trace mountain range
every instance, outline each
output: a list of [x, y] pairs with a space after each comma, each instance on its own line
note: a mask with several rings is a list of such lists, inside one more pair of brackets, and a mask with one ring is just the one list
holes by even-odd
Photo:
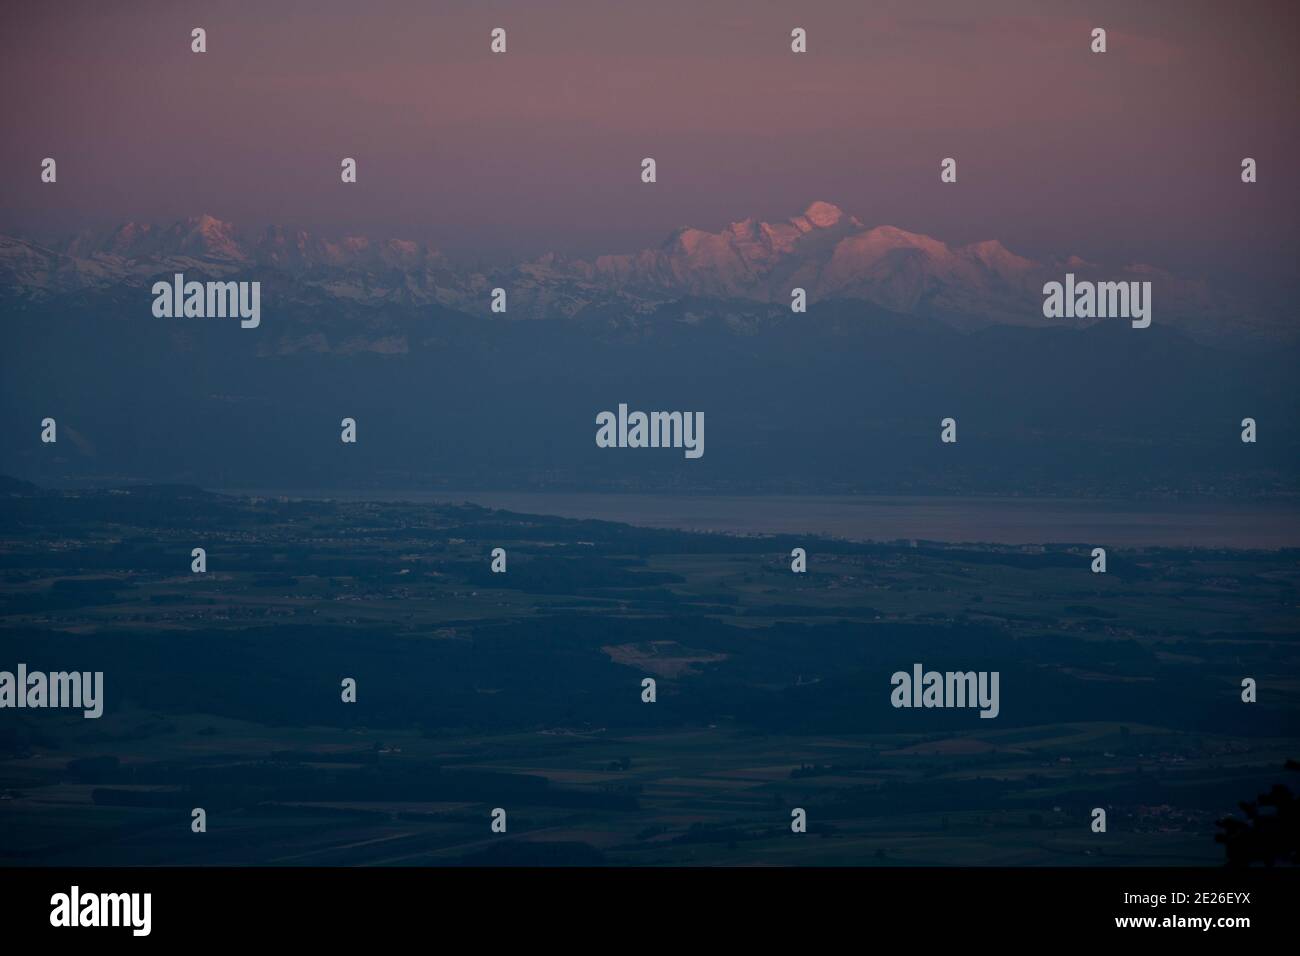
[[[86, 231], [45, 246], [22, 238], [0, 236], [0, 301], [10, 306], [55, 304], [63, 297], [104, 294], [147, 302], [150, 283], [180, 271], [190, 278], [259, 279], [270, 309], [277, 302], [334, 310], [337, 315], [367, 312], [372, 334], [361, 338], [361, 347], [381, 352], [399, 348], [404, 331], [373, 315], [385, 307], [440, 307], [490, 317], [491, 289], [506, 289], [509, 319], [583, 319], [616, 325], [649, 321], [667, 302], [705, 300], [788, 314], [793, 288], [805, 288], [810, 304], [838, 300], [865, 302], [895, 314], [923, 316], [964, 331], [994, 325], [1048, 326], [1064, 324], [1042, 316], [1042, 285], [1070, 273], [1096, 281], [1151, 280], [1155, 322], [1172, 324], [1193, 338], [1290, 339], [1293, 332], [1265, 306], [1245, 304], [1200, 280], [1185, 279], [1145, 264], [1104, 267], [1074, 256], [1041, 262], [1016, 254], [994, 239], [958, 246], [889, 225], [869, 226], [831, 203], [818, 201], [783, 223], [743, 219], [715, 233], [684, 226], [653, 248], [580, 260], [553, 254], [491, 268], [463, 269], [428, 244], [398, 239], [328, 238], [275, 226], [248, 232], [206, 214], [163, 226], [130, 222], [109, 230]], [[300, 349], [304, 339], [281, 328], [276, 351]], [[340, 346], [340, 337], [311, 336], [310, 348], [329, 350]]]
[[[464, 269], [427, 245], [400, 240], [334, 239], [276, 227], [248, 233], [212, 217], [83, 233], [50, 245], [0, 238], [0, 313], [5, 317], [5, 348], [0, 351], [0, 473], [52, 486], [137, 480], [246, 488], [487, 488], [754, 493], [1295, 496], [1300, 445], [1293, 378], [1300, 350], [1258, 312], [1228, 308], [1216, 289], [1139, 266], [1105, 269], [1079, 260], [1033, 261], [991, 241], [956, 246], [889, 226], [869, 227], [831, 204], [815, 203], [785, 223], [739, 221], [718, 232], [680, 228], [656, 248], [583, 260], [551, 255], [495, 268]], [[1042, 318], [1042, 282], [1075, 276], [1152, 281], [1152, 326], [1138, 331], [1124, 318], [1092, 323]], [[623, 402], [634, 408], [705, 412], [709, 438], [703, 458], [598, 447], [596, 415]], [[260, 281], [261, 324], [153, 317], [152, 283], [180, 271], [188, 278]], [[949, 415], [962, 423], [958, 445], [939, 442], [939, 423]], [[1248, 416], [1259, 422], [1260, 442], [1241, 442], [1241, 421]], [[810, 296], [807, 313], [792, 313], [790, 290], [798, 285]], [[344, 416], [359, 422], [358, 445], [339, 441]], [[45, 418], [58, 421], [58, 444], [40, 441]], [[507, 290], [507, 313], [491, 312], [492, 289]]]

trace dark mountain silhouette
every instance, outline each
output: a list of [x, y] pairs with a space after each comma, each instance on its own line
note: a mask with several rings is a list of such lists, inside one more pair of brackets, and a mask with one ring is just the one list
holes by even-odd
[[[1279, 864], [1300, 865], [1300, 801], [1288, 786], [1278, 783], [1254, 800], [1243, 802], [1239, 805], [1245, 816], [1245, 820], [1229, 817], [1219, 820], [1217, 825], [1223, 831], [1215, 836], [1216, 841], [1224, 845], [1228, 866], [1235, 867], [1258, 865], [1273, 866]], [[1300, 762], [1288, 760], [1285, 768], [1292, 771], [1300, 770]]]

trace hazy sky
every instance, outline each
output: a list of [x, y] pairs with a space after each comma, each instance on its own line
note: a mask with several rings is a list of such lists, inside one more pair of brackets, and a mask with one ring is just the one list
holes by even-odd
[[[411, 0], [72, 3], [49, 0], [0, 12], [0, 78], [3, 82], [0, 231], [37, 236], [130, 219], [160, 221], [206, 212], [248, 227], [266, 224], [430, 240], [455, 257], [625, 251], [658, 243], [679, 224], [714, 229], [746, 216], [784, 220], [817, 198], [835, 202], [870, 224], [889, 223], [957, 243], [994, 237], [1029, 255], [1076, 253], [1105, 262], [1146, 261], [1190, 274], [1206, 270], [1293, 274], [1297, 255], [1296, 120], [1298, 4], [1290, 2], [905, 0], [523, 0], [519, 2]], [[357, 157], [360, 182], [344, 186], [338, 178], [341, 157]], [[39, 162], [46, 155], [59, 160], [59, 183], [39, 183]], [[809, 53], [791, 54], [788, 35], [795, 25], [808, 30]], [[1241, 157], [1258, 159], [1260, 183], [1240, 183]], [[509, 53], [489, 53], [489, 30], [507, 28]], [[940, 184], [939, 161], [958, 159], [959, 183]], [[639, 183], [643, 156], [657, 158], [659, 183]], [[1089, 32], [1108, 28], [1109, 53], [1091, 54]], [[190, 53], [190, 29], [207, 29], [209, 53]]]

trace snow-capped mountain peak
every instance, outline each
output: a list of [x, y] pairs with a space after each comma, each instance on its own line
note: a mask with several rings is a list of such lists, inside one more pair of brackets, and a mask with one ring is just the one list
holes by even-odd
[[251, 234], [206, 213], [163, 227], [131, 221], [106, 232], [85, 232], [54, 248], [0, 236], [0, 299], [36, 300], [76, 291], [139, 287], [171, 272], [262, 278], [268, 295], [360, 307], [440, 305], [487, 317], [490, 289], [499, 286], [509, 291], [509, 318], [602, 316], [609, 320], [648, 314], [665, 303], [689, 297], [719, 299], [788, 308], [794, 288], [804, 288], [810, 303], [832, 299], [860, 300], [901, 314], [923, 314], [963, 328], [1002, 323], [1043, 326], [1042, 287], [1069, 271], [1084, 277], [1117, 280], [1129, 275], [1152, 279], [1160, 311], [1201, 329], [1244, 319], [1238, 304], [1228, 308], [1199, 281], [1182, 280], [1147, 266], [1101, 268], [1076, 256], [1046, 263], [1018, 255], [995, 238], [958, 246], [892, 225], [868, 226], [833, 203], [818, 200], [785, 221], [736, 220], [716, 232], [686, 225], [654, 247], [582, 260], [550, 254], [480, 272], [458, 269], [428, 245], [403, 239], [321, 238], [302, 230], [271, 226]]

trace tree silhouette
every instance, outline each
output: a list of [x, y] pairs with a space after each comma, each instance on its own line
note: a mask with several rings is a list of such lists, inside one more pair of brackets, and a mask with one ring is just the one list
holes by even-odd
[[[1239, 804], [1247, 819], [1243, 821], [1231, 816], [1217, 821], [1217, 825], [1223, 832], [1216, 835], [1215, 841], [1224, 844], [1228, 867], [1241, 867], [1259, 864], [1270, 866], [1280, 864], [1300, 865], [1300, 799], [1285, 785], [1279, 783], [1252, 801]], [[1300, 770], [1300, 762], [1288, 760], [1285, 766], [1287, 770]]]

